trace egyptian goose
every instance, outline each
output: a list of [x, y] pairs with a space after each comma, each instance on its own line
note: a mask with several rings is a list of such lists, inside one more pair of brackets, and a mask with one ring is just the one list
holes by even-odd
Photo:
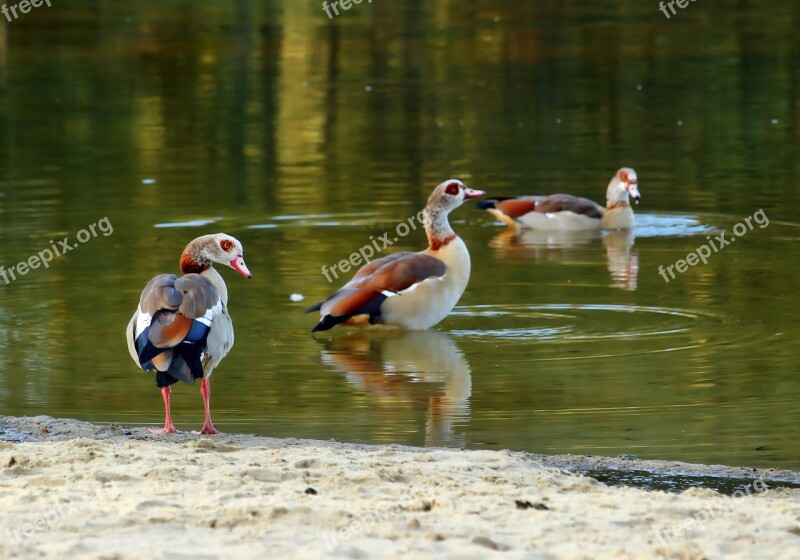
[[557, 194], [546, 196], [527, 196], [491, 199], [478, 204], [479, 208], [487, 210], [500, 221], [514, 228], [567, 231], [601, 229], [615, 230], [632, 228], [635, 224], [634, 215], [630, 205], [630, 196], [638, 203], [640, 197], [636, 172], [630, 168], [622, 168], [614, 175], [608, 186], [606, 196], [607, 202], [605, 208], [590, 200], [564, 194]]
[[156, 372], [156, 384], [161, 390], [165, 408], [165, 424], [163, 429], [149, 429], [153, 433], [176, 433], [171, 417], [170, 406], [171, 385], [179, 381], [194, 385], [195, 379], [202, 378], [201, 389], [205, 412], [205, 422], [199, 434], [221, 434], [213, 425], [210, 413], [210, 375], [231, 348], [235, 339], [232, 322], [227, 310], [228, 294], [225, 282], [211, 264], [218, 263], [229, 266], [247, 278], [253, 277], [244, 262], [242, 245], [237, 239], [223, 233], [197, 237], [187, 245], [180, 257], [181, 277], [171, 274], [161, 274], [151, 279], [141, 294], [139, 306], [133, 315], [126, 330], [128, 349], [136, 365], [145, 371]]
[[449, 180], [438, 185], [430, 196], [423, 212], [423, 220], [430, 247], [420, 252], [398, 252], [370, 262], [361, 268], [347, 284], [324, 301], [307, 309], [306, 313], [320, 310], [321, 319], [311, 332], [324, 331], [340, 324], [359, 326], [366, 324], [383, 324], [397, 326], [411, 330], [424, 330], [436, 325], [448, 315], [462, 295], [468, 282], [471, 266], [469, 253], [465, 244], [453, 231], [448, 221], [449, 213], [463, 204], [465, 200], [483, 196], [484, 192], [468, 188], [459, 180]]

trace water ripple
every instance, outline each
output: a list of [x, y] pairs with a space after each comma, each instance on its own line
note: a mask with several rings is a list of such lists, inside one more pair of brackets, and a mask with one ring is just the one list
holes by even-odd
[[[454, 311], [450, 320], [455, 326], [450, 332], [456, 337], [488, 341], [534, 341], [545, 345], [539, 349], [537, 360], [582, 359], [652, 353], [672, 352], [705, 346], [714, 346], [733, 343], [744, 344], [762, 340], [767, 335], [754, 331], [743, 335], [737, 321], [723, 315], [698, 310], [648, 306], [592, 304], [580, 305], [562, 304], [477, 306], [459, 307]], [[568, 344], [579, 346], [566, 356], [563, 347]], [[481, 328], [458, 328], [459, 323], [474, 325], [481, 322]], [[555, 352], [557, 347], [558, 356], [545, 356], [548, 344]], [[635, 342], [635, 347], [625, 344]]]

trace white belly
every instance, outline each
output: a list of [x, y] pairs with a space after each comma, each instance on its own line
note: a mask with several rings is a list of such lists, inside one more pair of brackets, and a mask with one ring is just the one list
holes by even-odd
[[568, 211], [561, 211], [553, 213], [530, 212], [520, 217], [519, 220], [524, 226], [531, 229], [563, 231], [572, 231], [600, 229], [602, 224], [600, 219], [594, 218]]
[[424, 252], [440, 259], [447, 265], [446, 274], [441, 278], [430, 278], [418, 284], [411, 289], [388, 298], [381, 307], [382, 323], [396, 325], [411, 330], [425, 330], [437, 324], [447, 317], [459, 300], [465, 289], [469, 279], [471, 266], [469, 253], [461, 238], [457, 237], [450, 244], [436, 252], [426, 251]]
[[623, 206], [625, 207], [614, 208], [605, 212], [602, 222], [604, 229], [632, 229], [635, 225], [635, 221], [634, 214], [630, 206]]

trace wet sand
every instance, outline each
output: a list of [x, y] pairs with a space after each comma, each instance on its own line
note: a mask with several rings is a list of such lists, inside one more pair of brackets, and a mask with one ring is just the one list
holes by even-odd
[[[143, 428], [93, 424], [67, 419], [0, 417], [0, 476], [0, 558], [16, 558], [340, 558], [797, 558], [800, 550], [800, 490], [768, 487], [765, 480], [800, 481], [799, 473], [628, 459], [568, 456], [542, 456], [506, 451], [474, 451], [363, 445], [238, 435], [209, 437], [190, 434], [153, 436]], [[661, 472], [735, 478], [750, 481], [732, 498], [698, 487], [675, 493], [608, 486], [571, 471], [578, 469]]]

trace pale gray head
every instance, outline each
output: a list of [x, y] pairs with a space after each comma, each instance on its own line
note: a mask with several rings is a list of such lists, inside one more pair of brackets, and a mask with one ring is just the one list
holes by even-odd
[[485, 192], [468, 188], [460, 180], [450, 179], [438, 185], [430, 196], [426, 208], [439, 211], [446, 214], [462, 205], [464, 201], [474, 198], [484, 196]]
[[247, 278], [253, 277], [244, 262], [242, 244], [235, 238], [224, 233], [218, 233], [199, 237], [190, 242], [186, 247], [181, 256], [181, 271], [185, 274], [192, 272], [199, 273], [209, 268], [212, 263], [222, 264], [232, 268]]
[[449, 213], [463, 204], [465, 200], [486, 195], [483, 191], [474, 190], [467, 187], [459, 180], [451, 179], [439, 184], [430, 196], [423, 212], [424, 218], [424, 223], [429, 240], [429, 248], [435, 250], [447, 245], [450, 241], [456, 237], [450, 226], [447, 218]]
[[637, 204], [641, 196], [638, 189], [638, 179], [635, 170], [626, 167], [620, 169], [610, 181], [607, 191], [607, 201], [609, 205], [614, 203], [623, 202], [628, 202], [630, 196]]

